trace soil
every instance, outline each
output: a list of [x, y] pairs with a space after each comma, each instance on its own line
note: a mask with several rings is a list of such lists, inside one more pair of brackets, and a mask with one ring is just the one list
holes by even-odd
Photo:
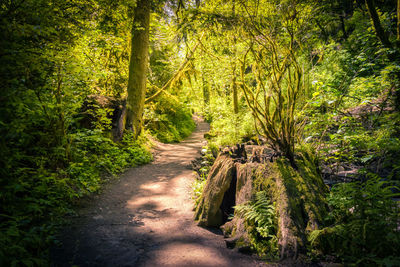
[[131, 169], [124, 173], [118, 181], [108, 185], [106, 189], [78, 210], [78, 215], [71, 219], [70, 223], [62, 232], [59, 238], [61, 244], [57, 247], [52, 249], [52, 266], [205, 266], [268, 266], [254, 256], [239, 253], [226, 247], [223, 237], [219, 229], [209, 229], [198, 227], [194, 221], [193, 204], [191, 197], [191, 185], [196, 177], [191, 169], [191, 161], [200, 156], [199, 152], [205, 141], [203, 136], [209, 129], [207, 123], [199, 122], [196, 130], [189, 138], [178, 144], [157, 144], [155, 151], [155, 159], [152, 163], [139, 167]]

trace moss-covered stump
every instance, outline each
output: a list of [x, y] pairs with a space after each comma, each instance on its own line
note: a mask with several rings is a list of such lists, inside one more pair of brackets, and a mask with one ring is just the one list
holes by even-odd
[[275, 162], [266, 164], [263, 171], [260, 174], [255, 182], [258, 183], [258, 190], [265, 190], [275, 203], [278, 221], [278, 242], [280, 250], [280, 258], [286, 258], [296, 256], [298, 252], [305, 252], [307, 241], [307, 237], [310, 232], [320, 227], [327, 210], [325, 197], [328, 190], [327, 186], [325, 185], [313, 159], [309, 153], [303, 153], [297, 158], [296, 163], [299, 168], [295, 170], [291, 167], [288, 161], [282, 158], [276, 160]]
[[271, 154], [258, 157], [256, 162], [252, 162], [239, 153], [232, 153], [239, 150], [237, 148], [230, 151], [225, 151], [219, 155], [210, 172], [199, 204], [196, 210], [196, 218], [201, 226], [221, 226], [227, 239], [227, 244], [233, 247], [248, 247], [252, 245], [249, 237], [248, 224], [245, 218], [235, 211], [232, 220], [227, 221], [228, 217], [223, 214], [232, 211], [233, 205], [242, 205], [254, 199], [255, 193], [264, 190], [275, 205], [277, 237], [279, 249], [279, 257], [288, 258], [296, 257], [298, 253], [306, 253], [307, 239], [310, 232], [321, 227], [321, 223], [327, 211], [325, 196], [328, 191], [327, 187], [323, 182], [315, 157], [309, 152], [303, 151], [298, 153], [296, 160], [297, 169], [293, 169], [288, 161], [282, 157], [274, 158]]
[[[81, 127], [91, 129], [95, 128], [95, 125], [101, 123], [101, 120], [105, 118], [109, 119], [111, 122], [114, 130], [117, 126], [118, 120], [121, 114], [124, 104], [124, 100], [102, 95], [88, 95], [81, 107], [79, 123]], [[104, 110], [109, 110], [105, 113]]]

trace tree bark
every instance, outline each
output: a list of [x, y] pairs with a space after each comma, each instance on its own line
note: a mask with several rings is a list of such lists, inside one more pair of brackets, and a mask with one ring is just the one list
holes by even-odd
[[237, 114], [239, 113], [238, 98], [238, 90], [236, 80], [236, 63], [234, 63], [232, 75], [233, 75], [232, 82], [233, 99], [233, 103], [234, 113]]
[[203, 72], [202, 79], [203, 98], [203, 102], [204, 108], [205, 109], [208, 107], [210, 100], [209, 83]]
[[398, 0], [397, 3], [397, 41], [400, 42], [400, 0]]
[[126, 129], [133, 130], [136, 139], [141, 131], [145, 98], [147, 74], [148, 62], [149, 38], [150, 16], [150, 0], [138, 0], [137, 5], [134, 11], [134, 22], [132, 30], [132, 34], [131, 53], [129, 67], [128, 94], [126, 106], [126, 115], [125, 124], [122, 124]]
[[380, 19], [375, 7], [373, 0], [365, 0], [369, 13], [371, 19], [377, 36], [384, 46], [388, 48], [392, 48], [392, 44], [390, 42], [386, 33], [381, 24]]
[[[236, 36], [234, 36], [233, 39], [233, 49], [234, 59], [232, 71], [232, 85], [233, 99], [233, 103], [234, 113], [237, 114], [239, 113], [238, 100], [238, 90], [236, 82], [236, 66], [237, 42]], [[235, 17], [235, 1], [233, 1], [232, 12], [232, 16]]]
[[[365, 0], [369, 13], [371, 19], [375, 30], [376, 35], [381, 42], [385, 47], [390, 49], [394, 49], [394, 53], [390, 53], [387, 55], [389, 60], [394, 63], [398, 63], [400, 56], [400, 51], [399, 53], [400, 46], [399, 42], [400, 34], [400, 29], [399, 18], [400, 12], [399, 8], [400, 4], [400, 0], [397, 1], [397, 42], [392, 44], [389, 39], [387, 34], [383, 28], [380, 22], [379, 16], [376, 11], [373, 0]], [[400, 88], [397, 88], [395, 92], [394, 106], [397, 111], [400, 111]], [[400, 81], [400, 72], [396, 71], [394, 74], [397, 80]]]
[[343, 34], [343, 39], [346, 40], [348, 39], [348, 36], [345, 25], [345, 17], [346, 15], [344, 11], [343, 10], [341, 15], [339, 15], [339, 17], [341, 22], [341, 26]]

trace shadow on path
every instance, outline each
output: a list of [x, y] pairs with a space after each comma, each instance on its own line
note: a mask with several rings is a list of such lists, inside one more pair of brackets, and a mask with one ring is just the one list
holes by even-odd
[[197, 157], [204, 141], [203, 135], [208, 129], [208, 124], [200, 122], [196, 130], [189, 138], [178, 144], [159, 144], [156, 149], [156, 154], [154, 162], [143, 166], [131, 169], [124, 173], [118, 182], [109, 186], [106, 190], [85, 207], [78, 211], [79, 216], [73, 218], [70, 225], [65, 228], [60, 238], [62, 244], [58, 247], [52, 249], [52, 266], [205, 266], [266, 266], [261, 262], [253, 257], [235, 252], [226, 248], [223, 238], [217, 230], [209, 230], [198, 227], [193, 220], [192, 201], [190, 197], [191, 184], [195, 178], [190, 166], [190, 162]]

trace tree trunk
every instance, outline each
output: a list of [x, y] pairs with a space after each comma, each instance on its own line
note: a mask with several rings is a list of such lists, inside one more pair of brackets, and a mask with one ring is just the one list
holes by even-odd
[[233, 75], [232, 82], [233, 99], [233, 103], [234, 113], [237, 114], [239, 113], [238, 98], [238, 90], [236, 80], [236, 63], [234, 63], [232, 75]]
[[208, 107], [210, 100], [209, 83], [207, 79], [204, 74], [204, 70], [203, 68], [202, 75], [202, 81], [203, 97], [203, 101], [204, 109], [206, 109]]
[[137, 138], [141, 131], [146, 88], [148, 61], [149, 39], [150, 15], [150, 0], [138, 0], [137, 5], [134, 11], [134, 22], [132, 30], [132, 34], [131, 53], [129, 66], [128, 95], [126, 105], [126, 115], [125, 124], [121, 125], [127, 129], [133, 130], [136, 138]]
[[[369, 13], [371, 19], [375, 30], [376, 35], [383, 45], [387, 48], [392, 49], [394, 48], [394, 53], [390, 53], [387, 55], [389, 60], [397, 65], [400, 59], [399, 42], [392, 44], [389, 39], [388, 35], [385, 31], [381, 24], [380, 19], [375, 7], [373, 0], [365, 0]], [[395, 92], [394, 104], [397, 111], [400, 111], [400, 88], [397, 88]], [[397, 27], [399, 27], [399, 17], [400, 11], [399, 9], [400, 1], [398, 0], [397, 13], [398, 20], [397, 23]], [[400, 71], [395, 71], [396, 80], [400, 81]], [[399, 28], [397, 28], [397, 40], [399, 40]]]
[[[234, 114], [238, 114], [239, 113], [238, 100], [238, 90], [236, 82], [236, 66], [237, 44], [237, 40], [235, 35], [234, 34], [233, 41], [233, 49], [234, 59], [232, 71], [232, 84], [233, 102]], [[232, 12], [232, 16], [235, 17], [235, 1], [233, 1]]]
[[400, 0], [398, 0], [397, 3], [397, 42], [400, 42]]
[[341, 22], [341, 26], [343, 34], [343, 39], [346, 40], [348, 39], [348, 36], [345, 25], [345, 17], [346, 15], [344, 11], [343, 10], [341, 15], [339, 15], [339, 17]]
[[375, 8], [375, 6], [373, 0], [365, 0], [369, 13], [371, 19], [377, 36], [384, 46], [388, 48], [392, 48], [392, 45], [389, 40], [387, 34], [384, 30], [381, 24], [379, 16]]

